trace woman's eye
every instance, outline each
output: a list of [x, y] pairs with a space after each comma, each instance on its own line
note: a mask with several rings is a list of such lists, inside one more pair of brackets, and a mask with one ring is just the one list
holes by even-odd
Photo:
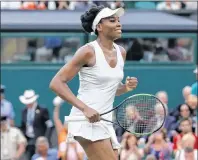
[[116, 20], [112, 18], [111, 17], [110, 22], [115, 22]]

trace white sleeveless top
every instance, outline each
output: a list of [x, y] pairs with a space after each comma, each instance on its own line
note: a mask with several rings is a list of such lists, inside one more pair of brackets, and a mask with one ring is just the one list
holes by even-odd
[[[97, 41], [94, 41], [89, 43], [86, 45], [91, 45], [94, 49], [95, 53], [96, 61], [95, 65], [92, 67], [83, 67], [79, 72], [79, 76], [80, 86], [78, 92], [77, 98], [79, 99], [88, 106], [94, 109], [100, 113], [100, 114], [105, 112], [108, 111], [113, 108], [113, 104], [116, 93], [117, 90], [119, 85], [123, 78], [123, 71], [124, 63], [122, 55], [119, 46], [114, 43], [114, 46], [116, 50], [117, 56], [117, 63], [115, 67], [113, 68], [109, 65], [105, 58], [105, 56], [102, 50]], [[84, 114], [80, 110], [73, 106], [71, 111], [70, 116], [81, 116]], [[112, 120], [112, 113], [102, 116], [108, 120]]]

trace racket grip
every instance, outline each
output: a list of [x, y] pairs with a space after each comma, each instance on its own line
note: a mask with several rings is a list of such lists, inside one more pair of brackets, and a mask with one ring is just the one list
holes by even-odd
[[71, 122], [84, 121], [88, 121], [88, 119], [84, 116], [65, 116], [65, 122]]

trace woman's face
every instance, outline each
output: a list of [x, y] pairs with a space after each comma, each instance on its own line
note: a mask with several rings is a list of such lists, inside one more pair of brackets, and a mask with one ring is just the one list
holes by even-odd
[[183, 104], [180, 109], [180, 115], [184, 118], [188, 118], [190, 116], [190, 112], [189, 107], [185, 104]]
[[101, 20], [101, 23], [98, 24], [97, 29], [99, 34], [103, 34], [103, 36], [108, 37], [108, 39], [116, 40], [117, 39], [121, 37], [122, 32], [121, 28], [122, 30], [122, 27], [120, 23], [119, 17], [115, 16], [110, 16], [112, 17], [108, 17]]
[[163, 140], [163, 133], [159, 131], [160, 132], [156, 132], [154, 138], [155, 136], [155, 140]]
[[131, 135], [127, 140], [128, 145], [129, 147], [133, 146], [137, 144], [137, 140], [135, 136]]

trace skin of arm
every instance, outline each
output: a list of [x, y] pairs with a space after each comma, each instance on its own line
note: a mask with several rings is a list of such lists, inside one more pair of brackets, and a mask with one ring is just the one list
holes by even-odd
[[58, 72], [51, 81], [49, 87], [59, 96], [64, 100], [76, 107], [83, 112], [84, 110], [87, 106], [74, 95], [68, 86], [67, 83], [74, 78], [74, 77], [79, 71], [83, 66], [89, 64], [91, 59], [93, 58], [93, 49], [89, 46], [83, 46], [78, 50], [74, 56], [71, 61], [64, 65]]
[[57, 134], [58, 134], [62, 131], [64, 127], [60, 119], [59, 118], [59, 114], [60, 106], [55, 106], [53, 114], [53, 117], [54, 121]]
[[16, 159], [20, 158], [25, 151], [26, 147], [27, 146], [23, 143], [19, 143], [21, 144], [18, 144], [18, 149], [15, 157]]

